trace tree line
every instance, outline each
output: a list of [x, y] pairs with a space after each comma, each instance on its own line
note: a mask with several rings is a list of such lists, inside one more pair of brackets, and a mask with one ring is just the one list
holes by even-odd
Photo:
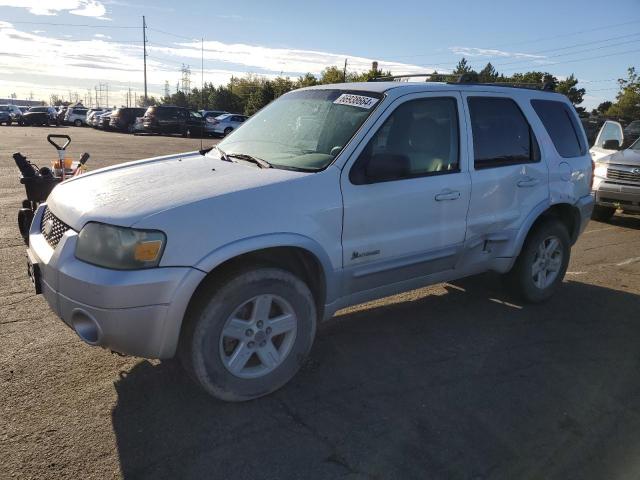
[[[373, 79], [392, 75], [390, 71], [383, 72], [374, 61], [371, 70], [363, 73], [350, 72], [335, 66], [325, 68], [318, 77], [309, 72], [295, 79], [280, 76], [273, 79], [251, 74], [241, 77], [234, 77], [225, 85], [216, 86], [211, 83], [205, 83], [202, 89], [194, 88], [188, 93], [179, 90], [161, 98], [149, 97], [146, 103], [140, 98], [140, 105], [170, 104], [189, 108], [195, 110], [221, 110], [249, 115], [253, 114], [278, 97], [292, 90], [308, 86], [346, 82], [368, 81]], [[554, 90], [567, 96], [579, 113], [586, 113], [584, 108], [580, 106], [584, 99], [586, 89], [577, 87], [578, 80], [574, 73], [561, 80], [548, 72], [540, 71], [531, 71], [506, 75], [497, 71], [495, 67], [489, 62], [480, 72], [473, 70], [464, 56], [450, 75], [434, 72], [427, 81], [445, 81], [452, 80], [462, 74], [469, 76], [471, 80], [486, 83], [510, 83], [538, 85], [549, 83]], [[615, 102], [604, 102], [591, 112], [629, 120], [640, 118], [640, 79], [634, 67], [629, 67], [626, 78], [618, 81], [620, 89]]]

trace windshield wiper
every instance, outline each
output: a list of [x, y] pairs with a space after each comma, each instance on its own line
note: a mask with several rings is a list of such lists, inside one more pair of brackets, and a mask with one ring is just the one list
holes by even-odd
[[235, 163], [234, 161], [230, 159], [228, 155], [221, 149], [216, 145], [215, 146], [211, 148], [214, 148], [219, 152], [221, 160], [233, 163]]
[[252, 155], [237, 153], [239, 154], [233, 153], [224, 155], [228, 158], [235, 158], [257, 164], [261, 168], [272, 168], [272, 165], [267, 161], [260, 158], [251, 156]]

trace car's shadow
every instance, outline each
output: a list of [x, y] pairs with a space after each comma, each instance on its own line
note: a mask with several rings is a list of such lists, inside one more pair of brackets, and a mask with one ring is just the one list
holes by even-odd
[[633, 229], [640, 230], [640, 215], [622, 215], [616, 214], [609, 220], [605, 223], [625, 228], [629, 228]]
[[487, 274], [431, 289], [430, 293], [414, 292], [344, 313], [320, 327], [313, 351], [299, 374], [284, 388], [268, 397], [241, 404], [223, 403], [210, 398], [189, 381], [176, 362], [140, 362], [116, 382], [118, 401], [112, 415], [122, 473], [125, 478], [378, 478], [622, 478], [639, 474], [640, 422], [640, 295], [569, 281], [552, 300], [543, 305], [523, 306], [503, 296], [498, 276]]

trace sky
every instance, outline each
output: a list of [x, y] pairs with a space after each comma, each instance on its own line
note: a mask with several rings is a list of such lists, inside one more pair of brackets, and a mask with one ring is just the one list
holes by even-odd
[[[147, 19], [147, 70], [149, 95], [162, 96], [166, 80], [174, 92], [184, 64], [190, 66], [192, 87], [204, 82], [226, 83], [230, 77], [250, 73], [271, 77], [282, 75], [295, 78], [309, 71], [317, 76], [327, 65], [343, 67], [346, 58], [349, 71], [366, 71], [376, 59], [382, 69], [397, 73], [450, 72], [463, 55], [477, 71], [490, 61], [498, 71], [507, 74], [531, 70], [546, 70], [562, 79], [574, 73], [587, 91], [582, 106], [591, 109], [603, 101], [614, 99], [618, 89], [616, 79], [624, 77], [629, 66], [640, 68], [640, 0], [618, 0], [604, 4], [593, 0], [481, 1], [377, 0], [300, 2], [287, 0], [216, 2], [197, 0], [182, 2], [162, 0], [0, 0], [0, 96], [49, 101], [51, 94], [95, 102], [95, 88], [102, 84], [101, 100], [104, 105], [108, 83], [109, 105], [125, 105], [128, 90], [139, 97], [143, 91], [142, 15]], [[204, 69], [200, 61], [204, 49]]]

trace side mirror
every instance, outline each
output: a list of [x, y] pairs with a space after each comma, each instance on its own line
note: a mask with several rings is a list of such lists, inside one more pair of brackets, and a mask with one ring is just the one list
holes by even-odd
[[605, 140], [602, 148], [608, 150], [619, 150], [620, 148], [620, 143], [618, 140], [614, 139], [609, 139], [611, 140]]
[[369, 158], [365, 168], [365, 174], [367, 183], [396, 180], [409, 176], [410, 172], [410, 161], [408, 157], [404, 155], [393, 154], [388, 153], [374, 155]]

